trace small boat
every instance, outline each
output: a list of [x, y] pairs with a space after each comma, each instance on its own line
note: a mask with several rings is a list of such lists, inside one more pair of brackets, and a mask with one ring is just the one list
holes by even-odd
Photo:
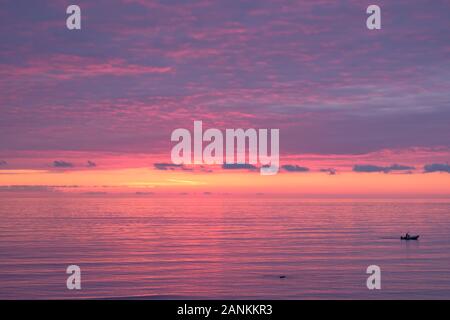
[[405, 236], [401, 236], [401, 240], [417, 240], [419, 239], [419, 235], [413, 236], [407, 235]]

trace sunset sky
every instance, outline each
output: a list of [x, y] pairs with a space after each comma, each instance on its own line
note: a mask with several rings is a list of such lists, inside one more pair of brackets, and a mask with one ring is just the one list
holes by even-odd
[[[217, 0], [182, 1], [178, 0], [150, 0], [48, 1], [2, 0], [0, 9], [0, 191], [125, 192], [266, 192], [312, 194], [373, 194], [450, 195], [450, 2], [446, 0], [349, 1]], [[179, 127], [193, 130], [193, 120], [202, 120], [204, 128], [279, 128], [281, 172], [275, 176], [262, 176], [253, 168], [233, 169], [218, 166], [171, 166], [170, 152], [174, 144], [170, 140], [171, 132]], [[66, 7], [74, 3], [82, 9], [82, 31], [69, 31], [66, 27]], [[376, 3], [382, 8], [382, 30], [366, 29], [366, 7]]]

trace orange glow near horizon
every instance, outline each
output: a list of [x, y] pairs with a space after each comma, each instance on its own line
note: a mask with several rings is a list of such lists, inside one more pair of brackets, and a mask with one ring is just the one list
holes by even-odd
[[60, 172], [40, 170], [0, 170], [0, 186], [42, 186], [63, 187], [69, 190], [79, 188], [85, 189], [110, 188], [125, 192], [136, 189], [147, 189], [151, 191], [176, 192], [226, 192], [249, 193], [259, 192], [276, 193], [312, 194], [346, 194], [350, 195], [367, 194], [397, 194], [450, 195], [450, 175], [445, 173], [432, 173], [398, 174], [341, 172], [335, 175], [329, 175], [321, 172], [295, 173], [282, 172], [273, 176], [261, 176], [259, 172], [237, 171], [220, 171], [209, 173], [182, 171], [162, 171], [145, 168], [124, 169], [71, 171]]

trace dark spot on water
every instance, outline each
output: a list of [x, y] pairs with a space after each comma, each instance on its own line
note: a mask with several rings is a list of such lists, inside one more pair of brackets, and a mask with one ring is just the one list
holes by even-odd
[[287, 277], [283, 275], [278, 277], [281, 279], [285, 279]]

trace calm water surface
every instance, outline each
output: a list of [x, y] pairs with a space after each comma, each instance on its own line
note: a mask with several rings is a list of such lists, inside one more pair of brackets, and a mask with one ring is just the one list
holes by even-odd
[[[313, 200], [261, 196], [251, 197], [219, 197], [206, 195], [193, 198], [181, 196], [175, 198], [151, 196], [133, 197], [60, 197], [0, 198], [0, 299], [73, 298], [144, 298], [148, 299], [201, 298], [328, 299], [371, 298], [378, 299], [401, 298], [409, 299], [428, 298], [450, 299], [450, 200]], [[72, 263], [82, 268], [82, 291], [67, 291], [65, 268]], [[374, 263], [382, 268], [382, 291], [369, 291], [366, 287], [366, 267]], [[420, 242], [399, 241], [399, 235], [407, 231], [421, 234]]]

